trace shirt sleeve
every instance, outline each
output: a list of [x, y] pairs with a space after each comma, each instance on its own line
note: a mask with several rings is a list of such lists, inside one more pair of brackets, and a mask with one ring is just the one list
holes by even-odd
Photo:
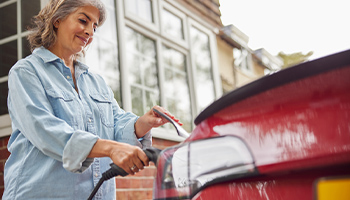
[[143, 136], [144, 137], [138, 139], [136, 136], [134, 127], [136, 122], [139, 117], [139, 116], [136, 115], [130, 112], [126, 112], [122, 109], [121, 109], [116, 101], [117, 100], [113, 100], [113, 104], [114, 124], [114, 137], [116, 141], [121, 142], [127, 143], [142, 148], [150, 147], [152, 144], [152, 138], [151, 131], [150, 131]]
[[87, 157], [98, 138], [97, 136], [85, 131], [79, 130], [75, 130], [67, 123], [63, 120], [55, 116], [51, 105], [47, 97], [44, 89], [36, 73], [25, 65], [31, 65], [22, 62], [11, 69], [8, 81], [9, 90], [8, 101], [9, 113], [12, 120], [13, 126], [17, 128], [30, 142], [44, 154], [57, 160], [63, 162], [63, 167], [68, 170], [74, 172], [83, 172], [93, 161], [93, 159], [87, 159]]
[[141, 144], [143, 149], [149, 147], [153, 146], [152, 145], [152, 135], [150, 130], [146, 135], [139, 139], [139, 140]]

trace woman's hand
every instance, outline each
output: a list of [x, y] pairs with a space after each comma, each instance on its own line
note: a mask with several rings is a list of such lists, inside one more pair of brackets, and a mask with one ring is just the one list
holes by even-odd
[[138, 119], [135, 124], [135, 131], [136, 135], [138, 138], [142, 137], [153, 128], [161, 126], [169, 122], [169, 121], [162, 117], [152, 109], [154, 108], [162, 112], [171, 118], [180, 125], [182, 125], [182, 123], [172, 115], [172, 114], [162, 107], [158, 106], [154, 106], [154, 107]]
[[133, 174], [138, 171], [144, 169], [144, 166], [148, 166], [149, 164], [149, 160], [147, 156], [142, 149], [138, 148], [140, 147], [130, 145], [122, 142], [118, 148], [113, 148], [113, 149], [110, 154], [110, 157], [116, 165], [120, 167], [129, 174]]
[[99, 157], [110, 157], [114, 163], [125, 171], [129, 174], [133, 175], [140, 170], [149, 165], [149, 160], [147, 156], [142, 149], [136, 146], [131, 145], [110, 140], [98, 139], [88, 156], [92, 158]]

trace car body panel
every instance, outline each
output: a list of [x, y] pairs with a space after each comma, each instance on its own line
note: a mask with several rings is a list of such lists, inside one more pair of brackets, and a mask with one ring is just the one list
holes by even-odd
[[[192, 141], [199, 139], [223, 135], [233, 135], [241, 137], [246, 142], [253, 153], [256, 165], [261, 173], [280, 170], [292, 169], [339, 163], [350, 161], [350, 61], [350, 51], [343, 52], [341, 56], [335, 55], [312, 62], [302, 64], [296, 67], [300, 72], [306, 67], [310, 68], [314, 66], [315, 74], [308, 77], [303, 77], [287, 83], [282, 84], [270, 89], [250, 96], [215, 113], [200, 123], [186, 141]], [[338, 65], [334, 67], [323, 68], [322, 73], [318, 73], [317, 69], [322, 64], [328, 64], [325, 60], [333, 60], [337, 58]], [[276, 77], [281, 75], [276, 73]]]
[[[233, 136], [241, 139], [251, 151], [257, 173], [252, 176], [221, 179], [205, 185], [199, 190], [184, 198], [200, 200], [212, 199], [316, 199], [314, 184], [320, 179], [335, 176], [350, 176], [350, 50], [332, 55], [292, 67], [262, 78], [238, 89], [224, 96], [205, 109], [195, 120], [196, 127], [183, 144], [216, 137]], [[154, 199], [181, 199], [176, 189], [160, 188], [161, 178], [165, 172], [163, 168], [165, 163], [159, 159], [154, 195]]]

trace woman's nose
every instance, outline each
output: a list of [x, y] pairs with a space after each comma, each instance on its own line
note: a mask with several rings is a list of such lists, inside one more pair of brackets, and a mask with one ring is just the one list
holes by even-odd
[[89, 27], [85, 29], [85, 34], [91, 37], [94, 35], [94, 28], [93, 27]]

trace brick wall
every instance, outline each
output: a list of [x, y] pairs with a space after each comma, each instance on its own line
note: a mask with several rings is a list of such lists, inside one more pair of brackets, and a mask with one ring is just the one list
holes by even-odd
[[[147, 167], [142, 171], [133, 176], [119, 177], [116, 178], [116, 192], [118, 200], [128, 200], [126, 199], [135, 200], [143, 200], [152, 199], [153, 182], [155, 173], [156, 173], [156, 167], [152, 162], [151, 165]], [[10, 154], [7, 150], [7, 144], [10, 137], [4, 137], [0, 139], [0, 200], [4, 190], [4, 165], [6, 160]], [[161, 149], [178, 144], [178, 142], [169, 141], [156, 138], [153, 138], [153, 146], [157, 148]]]
[[10, 154], [7, 150], [7, 144], [9, 139], [9, 135], [8, 137], [4, 137], [0, 138], [0, 199], [1, 199], [4, 189], [4, 168], [5, 162], [8, 157]]

